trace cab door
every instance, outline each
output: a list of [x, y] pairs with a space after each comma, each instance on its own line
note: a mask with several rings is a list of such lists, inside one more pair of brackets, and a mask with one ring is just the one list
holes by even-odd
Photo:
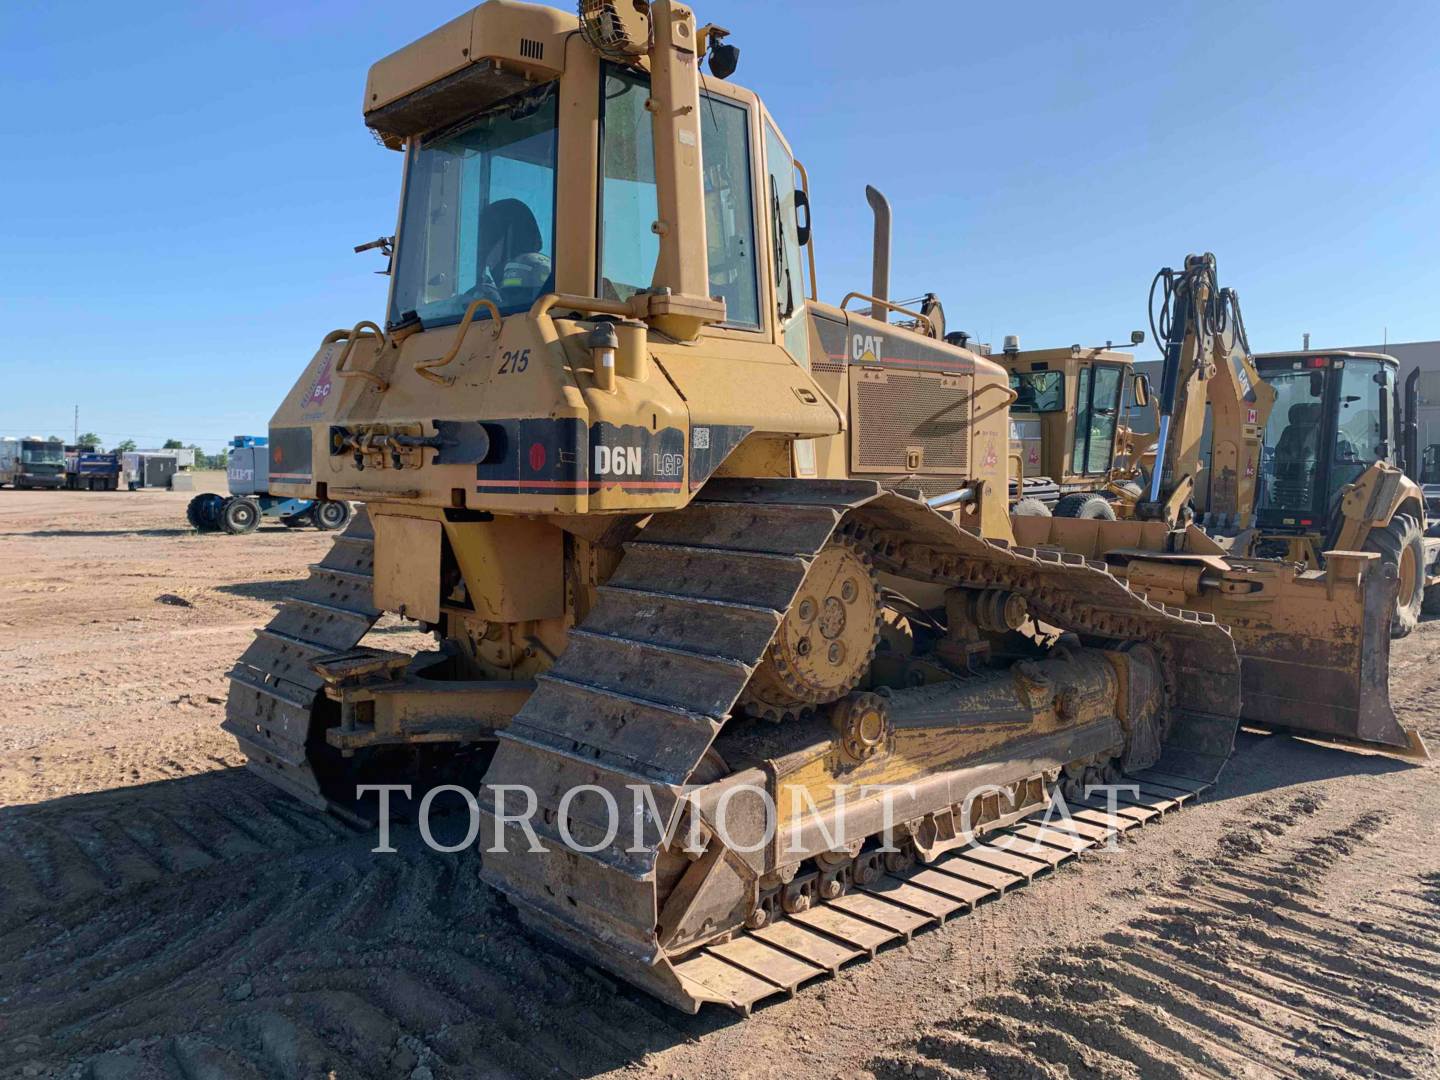
[[1117, 435], [1124, 370], [1122, 366], [1111, 364], [1087, 364], [1081, 366], [1078, 375], [1077, 407], [1072, 454], [1072, 469], [1075, 476], [1086, 477], [1105, 475], [1112, 466]]

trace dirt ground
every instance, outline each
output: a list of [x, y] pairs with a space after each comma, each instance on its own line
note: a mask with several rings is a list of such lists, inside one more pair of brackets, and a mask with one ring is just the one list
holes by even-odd
[[[228, 669], [283, 592], [331, 543], [322, 533], [270, 525], [247, 537], [193, 534], [183, 520], [187, 494], [2, 492], [0, 506], [0, 1077], [410, 1077], [552, 1075], [939, 1077], [1440, 1076], [1440, 799], [1435, 768], [1249, 732], [1210, 800], [993, 904], [743, 1020], [719, 1009], [685, 1017], [523, 935], [504, 902], [477, 882], [478, 854], [433, 855], [402, 828], [396, 855], [371, 855], [375, 840], [297, 806], [250, 776], [220, 730]], [[1440, 621], [1395, 647], [1391, 688], [1399, 711], [1440, 749]], [[376, 631], [403, 648], [416, 636], [392, 621]]]

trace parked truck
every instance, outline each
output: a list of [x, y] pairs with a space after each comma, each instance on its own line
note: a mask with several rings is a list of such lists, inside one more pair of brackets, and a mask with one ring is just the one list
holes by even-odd
[[122, 468], [120, 454], [102, 452], [95, 445], [65, 445], [64, 450], [64, 485], [68, 490], [112, 491], [118, 488]]
[[40, 488], [60, 488], [66, 483], [64, 448], [63, 443], [32, 436], [20, 439], [10, 438], [0, 439], [0, 486], [11, 485], [17, 489]]
[[350, 520], [351, 508], [346, 501], [295, 498], [269, 494], [269, 455], [268, 436], [237, 436], [232, 439], [227, 472], [228, 497], [215, 493], [203, 493], [194, 497], [187, 506], [187, 520], [199, 531], [224, 531], [233, 535], [252, 532], [264, 517], [278, 518], [281, 524], [293, 528], [310, 525], [324, 532], [342, 528]]

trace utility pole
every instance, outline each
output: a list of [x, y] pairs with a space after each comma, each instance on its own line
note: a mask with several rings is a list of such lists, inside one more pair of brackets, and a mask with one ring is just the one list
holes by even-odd
[[72, 445], [78, 444], [78, 402], [74, 407], [74, 432], [72, 441]]

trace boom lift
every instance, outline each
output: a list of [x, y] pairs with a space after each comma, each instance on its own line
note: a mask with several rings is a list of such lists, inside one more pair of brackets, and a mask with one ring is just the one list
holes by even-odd
[[[1012, 517], [1008, 511], [1009, 373], [983, 356], [945, 342], [925, 312], [900, 312], [915, 328], [891, 324], [887, 275], [835, 306], [817, 299], [806, 174], [758, 96], [730, 82], [738, 51], [682, 3], [584, 0], [578, 14], [491, 0], [374, 65], [365, 88], [365, 121], [406, 167], [387, 318], [327, 334], [270, 424], [270, 490], [281, 497], [363, 501], [365, 508], [235, 665], [225, 724], [260, 775], [308, 804], [353, 816], [360, 784], [412, 782], [414, 766], [433, 765], [481, 790], [483, 873], [529, 925], [681, 1009], [714, 1000], [743, 1009], [1029, 878], [1116, 828], [1084, 819], [1058, 834], [1021, 822], [1061, 788], [1082, 802], [1085, 784], [1126, 774], [1136, 787], [1130, 822], [1206, 788], [1226, 762], [1241, 717], [1404, 750], [1412, 744], [1387, 702], [1388, 592], [1376, 559], [1332, 554], [1323, 573], [1267, 561], [1234, 561], [1200, 532], [1171, 522]], [[382, 611], [413, 619], [436, 635], [436, 649], [405, 656], [360, 643]]]

